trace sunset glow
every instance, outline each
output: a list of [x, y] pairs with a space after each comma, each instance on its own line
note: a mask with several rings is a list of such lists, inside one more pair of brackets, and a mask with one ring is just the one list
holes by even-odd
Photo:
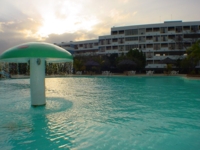
[[43, 25], [40, 27], [37, 33], [38, 34], [43, 37], [48, 37], [48, 35], [53, 34], [62, 34], [66, 32], [71, 33], [75, 32], [79, 30], [86, 30], [88, 31], [92, 29], [92, 27], [98, 23], [98, 20], [95, 18], [80, 18], [76, 16], [71, 16], [65, 19], [62, 19], [58, 18], [52, 14], [51, 13], [47, 13], [49, 14], [44, 15]]
[[43, 41], [53, 43], [69, 41], [86, 40], [96, 39], [100, 36], [110, 34], [110, 28], [112, 27], [136, 25], [156, 23], [162, 23], [167, 20], [199, 21], [200, 20], [199, 11], [199, 1], [197, 0], [186, 1], [178, 0], [174, 1], [170, 0], [166, 1], [152, 0], [145, 1], [135, 0], [84, 0], [36, 0], [32, 1], [22, 0], [0, 0], [0, 6], [4, 6], [0, 10], [0, 53], [11, 47], [25, 42], [36, 41]]
[[[98, 24], [99, 21], [98, 20], [95, 16], [83, 14], [81, 12], [83, 8], [82, 9], [82, 5], [78, 4], [68, 1], [60, 1], [57, 7], [51, 5], [50, 7], [44, 10], [46, 11], [41, 11], [41, 15], [43, 20], [42, 22], [42, 26], [39, 29], [37, 33], [39, 35], [43, 37], [48, 37], [48, 35], [53, 34], [62, 34], [67, 32], [68, 33], [73, 33], [79, 30], [83, 30], [90, 31], [94, 25]], [[56, 8], [59, 7], [59, 9]]]

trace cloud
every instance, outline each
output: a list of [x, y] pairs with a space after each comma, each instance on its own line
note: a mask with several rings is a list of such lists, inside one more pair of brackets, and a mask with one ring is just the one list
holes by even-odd
[[49, 37], [45, 39], [46, 42], [55, 43], [67, 42], [74, 41], [79, 41], [86, 40], [97, 39], [98, 37], [98, 35], [93, 33], [94, 32], [90, 31], [89, 32], [87, 31], [82, 30], [72, 33], [66, 33], [58, 35], [59, 34], [52, 34], [48, 36]]
[[127, 3], [131, 0], [117, 0], [121, 3]]
[[172, 1], [172, 0], [161, 2], [158, 0], [149, 0], [147, 1], [133, 0], [94, 0], [41, 0], [28, 1], [26, 0], [0, 0], [0, 6], [4, 6], [0, 10], [0, 53], [6, 49], [21, 43], [32, 41], [45, 41], [53, 43], [82, 40], [96, 39], [100, 36], [110, 34], [110, 28], [114, 26], [123, 26], [141, 24], [145, 24], [161, 22], [165, 20], [176, 19], [187, 21], [200, 20], [198, 9], [198, 0], [193, 0], [189, 1], [183, 0]]
[[37, 41], [42, 39], [35, 33], [37, 32], [40, 25], [40, 21], [32, 20], [29, 19], [31, 18], [26, 18], [28, 19], [18, 20], [19, 21], [1, 22], [0, 25], [0, 53], [4, 51], [4, 50], [9, 48], [15, 45], [17, 45], [25, 42], [32, 41]]
[[23, 18], [27, 15], [24, 14], [10, 3], [3, 0], [0, 2], [1, 7], [0, 12], [1, 16], [0, 14], [0, 22], [7, 22], [12, 21]]

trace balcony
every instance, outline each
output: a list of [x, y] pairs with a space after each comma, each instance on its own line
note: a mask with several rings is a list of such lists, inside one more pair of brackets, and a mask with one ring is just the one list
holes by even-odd
[[172, 59], [173, 60], [182, 59], [186, 57], [185, 55], [180, 55], [182, 56], [178, 55], [167, 55], [163, 56], [154, 56], [153, 59], [156, 60], [162, 60], [168, 58]]
[[153, 58], [155, 56], [152, 54], [146, 54], [146, 58]]
[[123, 44], [124, 42], [125, 41], [120, 41], [122, 40], [118, 41], [119, 44]]
[[113, 46], [112, 48], [113, 50], [117, 50], [118, 48], [118, 46]]
[[183, 29], [183, 33], [190, 33], [191, 32], [190, 27], [191, 26], [184, 26]]
[[124, 34], [124, 31], [119, 31], [119, 34]]
[[154, 46], [153, 49], [156, 50], [160, 50], [160, 46]]
[[153, 38], [153, 42], [159, 42], [160, 40], [160, 38]]
[[146, 40], [144, 39], [139, 39], [139, 42], [146, 42]]
[[147, 69], [160, 68], [164, 69], [165, 67], [166, 69], [166, 64], [149, 64], [144, 67]]
[[173, 34], [171, 33], [175, 33], [175, 28], [173, 27], [168, 27], [168, 33]]
[[113, 31], [112, 30], [111, 35], [117, 35], [119, 33], [117, 31]]

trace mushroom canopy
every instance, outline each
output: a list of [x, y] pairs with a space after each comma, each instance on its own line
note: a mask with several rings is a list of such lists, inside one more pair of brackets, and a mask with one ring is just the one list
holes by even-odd
[[39, 58], [44, 59], [48, 62], [69, 62], [73, 61], [73, 58], [71, 54], [66, 50], [60, 47], [53, 44], [42, 42], [28, 42], [30, 43], [25, 43], [11, 48], [7, 50], [0, 55], [0, 61], [11, 62], [18, 62], [23, 63], [27, 62], [32, 58]]

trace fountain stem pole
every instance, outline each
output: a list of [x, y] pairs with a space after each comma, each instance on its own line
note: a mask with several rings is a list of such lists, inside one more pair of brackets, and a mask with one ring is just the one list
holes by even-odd
[[36, 106], [45, 105], [46, 104], [45, 93], [45, 61], [44, 59], [36, 58], [31, 58], [30, 61], [30, 81], [31, 97], [31, 104], [32, 106]]

